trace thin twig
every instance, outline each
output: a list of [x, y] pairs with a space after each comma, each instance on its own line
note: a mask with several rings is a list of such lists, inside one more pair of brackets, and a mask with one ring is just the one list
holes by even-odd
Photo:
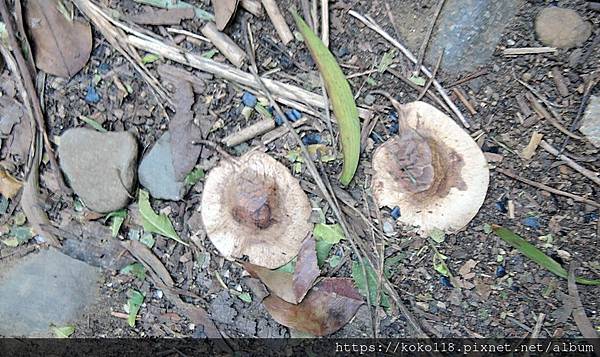
[[[418, 74], [421, 70], [426, 51], [428, 47], [433, 30], [446, 1], [444, 0], [439, 0], [438, 5], [436, 9], [432, 20], [429, 26], [428, 31], [424, 40], [420, 48], [418, 55], [418, 60], [416, 64], [415, 72]], [[441, 52], [440, 57], [443, 55], [444, 49], [442, 49], [442, 54]], [[434, 77], [435, 75], [431, 76]]]
[[588, 205], [600, 208], [600, 203], [596, 202], [574, 194], [556, 189], [541, 183], [524, 178], [517, 175], [510, 171], [499, 168], [494, 169], [500, 173], [511, 178], [521, 182], [540, 189], [554, 194], [559, 195], [570, 198], [578, 202], [584, 203]]
[[444, 51], [442, 50], [433, 70], [431, 78], [429, 78], [426, 84], [423, 88], [423, 89], [417, 98], [417, 101], [421, 100], [425, 94], [426, 94], [434, 80], [436, 76], [442, 61]]
[[583, 167], [577, 163], [572, 159], [563, 154], [560, 154], [558, 150], [548, 143], [546, 141], [542, 140], [539, 145], [543, 149], [551, 154], [555, 155], [559, 159], [566, 163], [567, 165], [591, 180], [596, 184], [600, 186], [600, 179], [599, 174]]
[[[367, 16], [362, 15], [353, 10], [349, 10], [349, 14], [356, 18], [374, 31], [379, 34], [396, 47], [411, 61], [416, 64], [418, 60], [415, 57], [406, 47], [392, 37], [384, 30], [372, 19]], [[470, 128], [471, 125], [458, 108], [448, 96], [445, 90], [437, 80], [433, 80], [433, 85], [443, 99], [461, 122], [465, 128]], [[421, 72], [431, 79], [432, 74], [425, 66], [421, 66]]]

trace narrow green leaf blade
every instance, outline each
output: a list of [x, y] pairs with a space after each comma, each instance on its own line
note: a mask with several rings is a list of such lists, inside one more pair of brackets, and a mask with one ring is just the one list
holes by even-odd
[[103, 127], [102, 126], [102, 125], [93, 119], [82, 115], [80, 118], [81, 120], [96, 130], [100, 132], [105, 133], [109, 131]]
[[[356, 286], [360, 293], [362, 295], [366, 297], [368, 292], [370, 301], [373, 306], [376, 306], [377, 290], [377, 274], [370, 265], [365, 265], [366, 277], [363, 273], [362, 266], [358, 261], [354, 261], [352, 267], [352, 277]], [[390, 307], [389, 299], [387, 295], [382, 291], [380, 291], [381, 295], [380, 296], [381, 300], [380, 301], [381, 306], [386, 307]]]
[[146, 232], [155, 233], [165, 236], [187, 246], [189, 245], [181, 240], [177, 234], [171, 222], [167, 216], [163, 214], [156, 214], [150, 205], [148, 192], [141, 190], [139, 192], [139, 199], [138, 204], [140, 213], [142, 217], [142, 221], [143, 227]]
[[[558, 276], [567, 279], [568, 277], [568, 272], [557, 262], [521, 237], [509, 230], [503, 227], [493, 225], [492, 228], [495, 234], [533, 261]], [[576, 277], [576, 282], [586, 285], [600, 285], [600, 280], [593, 280]]]
[[323, 43], [312, 31], [300, 16], [293, 10], [292, 15], [300, 32], [302, 35], [312, 56], [316, 63], [323, 78], [325, 87], [333, 107], [333, 112], [337, 119], [340, 130], [340, 137], [343, 156], [344, 161], [341, 175], [339, 179], [342, 185], [348, 185], [352, 179], [358, 166], [360, 151], [360, 124], [356, 104], [349, 84], [344, 74], [331, 53]]
[[136, 290], [130, 289], [130, 296], [127, 302], [129, 311], [128, 318], [128, 323], [130, 327], [134, 327], [137, 315], [142, 304], [144, 299], [144, 295]]
[[59, 326], [52, 326], [52, 331], [57, 338], [67, 338], [71, 336], [75, 331], [75, 327], [70, 325], [66, 325], [68, 326], [57, 327]]

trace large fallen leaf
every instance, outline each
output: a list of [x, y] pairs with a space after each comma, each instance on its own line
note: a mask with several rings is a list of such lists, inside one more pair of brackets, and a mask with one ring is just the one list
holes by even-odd
[[[377, 274], [371, 266], [367, 264], [365, 266], [366, 277], [364, 273], [363, 274], [362, 266], [359, 262], [355, 261], [352, 267], [352, 278], [361, 295], [365, 297], [369, 294], [369, 298], [371, 305], [378, 306], [377, 305], [378, 279]], [[380, 301], [380, 305], [384, 307], [389, 307], [390, 303], [387, 295], [381, 288], [379, 292]]]
[[244, 268], [254, 277], [259, 278], [269, 289], [271, 293], [290, 303], [295, 304], [299, 303], [303, 299], [315, 280], [321, 274], [317, 264], [317, 259], [315, 247], [315, 239], [311, 237], [304, 241], [298, 254], [294, 272], [291, 273], [279, 270], [272, 270], [256, 265], [248, 263], [243, 263]]
[[[559, 263], [519, 236], [511, 231], [501, 226], [493, 225], [492, 228], [495, 234], [533, 261], [560, 277], [567, 279], [568, 277], [568, 272]], [[600, 280], [592, 280], [578, 277], [574, 280], [578, 283], [586, 285], [600, 285]]]
[[17, 194], [23, 185], [21, 182], [16, 179], [11, 175], [7, 171], [0, 167], [0, 194], [6, 198], [11, 199]]
[[215, 14], [215, 20], [217, 27], [221, 32], [225, 28], [233, 16], [237, 8], [238, 4], [238, 0], [211, 0], [212, 4]]
[[173, 66], [167, 65], [162, 65], [157, 68], [162, 78], [171, 82], [174, 87], [173, 99], [175, 110], [175, 114], [171, 119], [169, 123], [170, 141], [173, 165], [177, 181], [184, 181], [187, 175], [194, 169], [201, 151], [201, 146], [193, 143], [202, 138], [201, 129], [193, 122], [194, 115], [191, 108], [194, 103], [194, 96], [191, 83], [182, 79], [178, 76], [172, 74], [178, 72]]
[[312, 31], [300, 16], [294, 12], [292, 12], [295, 22], [307, 45], [312, 56], [316, 63], [323, 78], [324, 84], [332, 105], [334, 113], [337, 119], [339, 127], [341, 144], [344, 161], [340, 181], [344, 185], [348, 185], [352, 179], [358, 166], [360, 151], [360, 126], [357, 107], [349, 84], [344, 74], [331, 53], [323, 43]]
[[146, 232], [155, 233], [165, 236], [187, 246], [188, 244], [181, 240], [177, 234], [169, 218], [164, 214], [156, 214], [150, 205], [148, 192], [141, 190], [139, 192], [139, 198], [138, 205], [142, 220], [143, 227]]
[[31, 35], [32, 45], [37, 67], [47, 73], [61, 77], [70, 78], [82, 69], [88, 61], [92, 48], [92, 37], [90, 23], [68, 18], [59, 10], [59, 0], [41, 0], [39, 1], [28, 1], [25, 11], [26, 24]]
[[350, 321], [358, 309], [363, 303], [363, 299], [353, 286], [351, 279], [347, 278], [325, 278], [316, 285], [307, 295], [301, 303], [296, 305], [288, 303], [273, 295], [266, 298], [263, 302], [266, 309], [277, 322], [283, 325], [296, 330], [318, 336], [323, 336], [331, 334], [337, 331]]

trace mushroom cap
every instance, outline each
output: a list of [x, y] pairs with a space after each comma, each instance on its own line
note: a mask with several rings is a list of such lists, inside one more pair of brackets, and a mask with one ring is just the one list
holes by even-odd
[[312, 229], [312, 225], [309, 220], [311, 212], [311, 205], [297, 179], [293, 177], [287, 168], [267, 154], [252, 150], [236, 160], [222, 160], [220, 165], [211, 170], [205, 182], [202, 198], [202, 218], [208, 237], [222, 255], [228, 258], [240, 258], [247, 255], [252, 264], [274, 269], [285, 264], [298, 254], [303, 241]]
[[[372, 190], [379, 207], [392, 207], [399, 206], [401, 214], [398, 220], [404, 224], [416, 226], [419, 233], [426, 235], [436, 228], [450, 233], [458, 231], [468, 224], [477, 213], [485, 198], [489, 182], [489, 171], [486, 159], [475, 141], [449, 117], [429, 104], [419, 101], [402, 105], [399, 120], [409, 128], [406, 134], [420, 139], [407, 141], [399, 136], [394, 137], [376, 149], [373, 159], [373, 169]], [[410, 167], [414, 174], [408, 182], [405, 175], [406, 167]], [[403, 164], [408, 166], [399, 167]]]

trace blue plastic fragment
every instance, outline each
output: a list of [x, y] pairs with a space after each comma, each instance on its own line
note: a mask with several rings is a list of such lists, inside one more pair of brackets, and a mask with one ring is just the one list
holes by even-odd
[[284, 120], [279, 114], [275, 113], [274, 117], [276, 125], [279, 126], [283, 125]]
[[257, 102], [257, 97], [251, 93], [247, 92], [244, 92], [242, 97], [242, 101], [244, 105], [248, 107], [252, 107], [256, 106]]
[[101, 63], [98, 67], [98, 71], [102, 74], [107, 74], [110, 69], [111, 68], [109, 64], [107, 63]]
[[530, 216], [531, 217], [527, 217], [521, 222], [526, 226], [534, 229], [538, 229], [541, 227], [538, 217]]
[[395, 110], [391, 110], [389, 113], [389, 117], [392, 122], [397, 122], [398, 120], [398, 114]]
[[89, 84], [87, 88], [87, 92], [85, 96], [85, 101], [88, 103], [95, 104], [99, 102], [100, 101], [100, 97], [96, 90], [92, 84]]
[[495, 203], [495, 207], [503, 213], [507, 213], [508, 211], [507, 206], [508, 200], [505, 196], [505, 198]]
[[399, 124], [398, 122], [394, 122], [390, 125], [389, 129], [389, 133], [393, 135], [397, 134], [399, 131]]
[[399, 207], [397, 206], [395, 206], [390, 213], [392, 218], [396, 220], [401, 216], [401, 212]]
[[294, 122], [298, 120], [302, 117], [301, 113], [297, 110], [295, 109], [291, 109], [284, 112], [288, 120], [292, 122]]
[[501, 278], [504, 277], [507, 273], [504, 267], [505, 266], [499, 265], [496, 270], [495, 274], [497, 278]]
[[453, 286], [448, 277], [444, 276], [441, 276], [440, 279], [440, 283], [444, 286], [450, 288], [454, 287]]
[[321, 134], [319, 133], [307, 133], [302, 139], [302, 140], [305, 145], [310, 145], [317, 144], [321, 143]]
[[599, 220], [599, 214], [596, 212], [589, 212], [584, 215], [584, 223], [588, 223], [595, 222]]

